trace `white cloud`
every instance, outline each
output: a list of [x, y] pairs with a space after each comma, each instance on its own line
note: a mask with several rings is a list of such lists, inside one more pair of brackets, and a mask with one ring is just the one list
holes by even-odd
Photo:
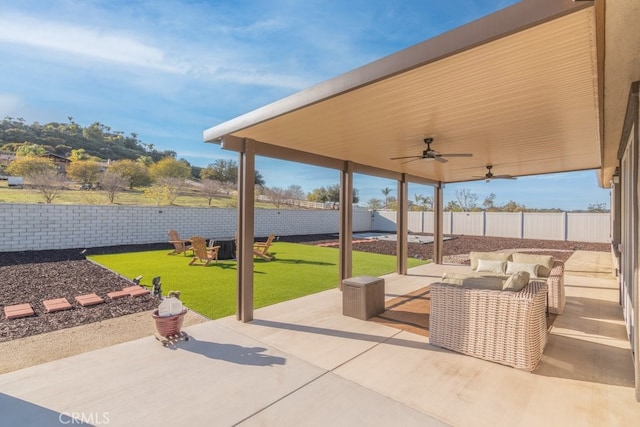
[[7, 43], [30, 46], [35, 48], [50, 49], [65, 53], [124, 65], [156, 69], [173, 73], [183, 73], [187, 70], [183, 65], [172, 63], [167, 60], [165, 52], [160, 48], [146, 44], [129, 35], [121, 34], [103, 29], [84, 27], [67, 23], [41, 20], [17, 14], [5, 14], [0, 17], [0, 41]]

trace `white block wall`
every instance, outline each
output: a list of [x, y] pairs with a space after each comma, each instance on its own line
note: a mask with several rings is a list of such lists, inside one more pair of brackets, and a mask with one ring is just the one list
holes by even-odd
[[485, 217], [486, 224], [485, 225], [485, 232], [487, 236], [503, 237], [510, 238], [521, 238], [522, 234], [523, 217], [523, 213], [519, 212], [488, 212]]
[[[0, 223], [2, 227], [2, 237], [0, 241], [0, 252], [94, 247], [167, 242], [169, 229], [176, 229], [181, 237], [187, 238], [196, 235], [211, 238], [229, 239], [236, 234], [237, 212], [235, 208], [201, 208], [167, 207], [20, 204], [0, 204]], [[272, 232], [281, 235], [338, 233], [339, 223], [339, 212], [330, 210], [280, 210], [258, 209], [255, 214], [255, 236], [266, 236]], [[371, 229], [372, 212], [354, 209], [353, 216], [353, 231], [367, 231]]]
[[606, 213], [567, 213], [567, 221], [566, 240], [570, 241], [593, 242], [610, 242], [610, 214]]

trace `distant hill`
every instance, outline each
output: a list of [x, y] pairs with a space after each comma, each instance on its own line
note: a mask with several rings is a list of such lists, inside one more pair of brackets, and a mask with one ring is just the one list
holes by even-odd
[[114, 131], [108, 126], [97, 121], [85, 128], [74, 122], [72, 117], [69, 117], [69, 123], [58, 123], [54, 122], [43, 124], [36, 122], [28, 124], [21, 118], [5, 117], [0, 123], [0, 152], [14, 153], [24, 144], [36, 144], [41, 146], [48, 152], [67, 157], [73, 149], [84, 149], [86, 153], [104, 160], [136, 159], [141, 156], [149, 156], [155, 161], [168, 156], [175, 157], [175, 152], [167, 150], [161, 152], [154, 149], [153, 144], [146, 144], [139, 140], [136, 134], [124, 135], [124, 132]]

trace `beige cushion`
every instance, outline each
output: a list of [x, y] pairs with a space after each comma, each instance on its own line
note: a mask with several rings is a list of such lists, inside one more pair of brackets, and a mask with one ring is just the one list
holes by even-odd
[[525, 254], [521, 253], [514, 253], [512, 258], [513, 262], [535, 264], [539, 265], [537, 273], [538, 277], [549, 277], [552, 267], [553, 269], [554, 261], [553, 256], [547, 255]]
[[529, 282], [530, 276], [528, 272], [524, 271], [518, 271], [510, 276], [504, 283], [502, 289], [505, 290], [512, 291], [516, 292], [521, 290], [526, 287]]
[[477, 270], [478, 261], [479, 259], [490, 260], [504, 261], [505, 262], [511, 260], [511, 253], [495, 252], [470, 252], [471, 270]]
[[462, 286], [464, 279], [468, 277], [468, 275], [464, 273], [446, 272], [445, 272], [442, 277], [441, 282], [455, 285]]
[[534, 264], [515, 262], [511, 262], [507, 262], [506, 271], [507, 274], [513, 274], [519, 272], [527, 272], [531, 278], [538, 278], [538, 270], [539, 266], [538, 264]]
[[485, 277], [468, 277], [464, 279], [462, 284], [463, 288], [479, 289], [498, 290], [502, 290], [504, 281], [502, 278], [493, 276], [487, 276]]
[[506, 262], [504, 261], [494, 260], [478, 259], [478, 265], [476, 271], [479, 272], [486, 272], [500, 274], [505, 274]]

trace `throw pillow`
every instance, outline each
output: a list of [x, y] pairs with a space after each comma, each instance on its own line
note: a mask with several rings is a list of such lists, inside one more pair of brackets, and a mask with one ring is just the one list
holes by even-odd
[[518, 271], [510, 276], [504, 283], [502, 290], [512, 291], [516, 292], [521, 290], [528, 285], [530, 277], [528, 272], [524, 271]]
[[495, 252], [477, 252], [471, 251], [470, 256], [471, 270], [476, 270], [478, 265], [478, 261], [481, 259], [488, 260], [496, 260], [505, 262], [511, 260], [511, 253]]
[[538, 264], [534, 264], [517, 262], [507, 262], [506, 273], [509, 274], [514, 274], [522, 271], [528, 273], [531, 278], [538, 278]]
[[500, 274], [505, 274], [505, 267], [507, 263], [505, 261], [495, 260], [491, 260], [479, 259], [477, 269], [476, 271], [481, 272], [486, 272]]
[[526, 254], [520, 253], [514, 253], [512, 259], [514, 262], [523, 263], [537, 264], [541, 267], [538, 268], [538, 277], [549, 277], [552, 267], [553, 269], [554, 261], [553, 256], [547, 255]]

